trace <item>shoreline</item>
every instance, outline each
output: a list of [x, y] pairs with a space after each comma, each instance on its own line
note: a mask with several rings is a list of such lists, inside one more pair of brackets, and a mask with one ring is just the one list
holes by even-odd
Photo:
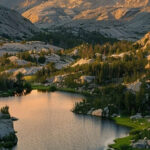
[[11, 117], [9, 113], [9, 108], [10, 107], [6, 106], [1, 108], [0, 117], [0, 130], [1, 128], [0, 133], [0, 149], [3, 148], [1, 149], [5, 148], [9, 148], [8, 149], [13, 147], [17, 144], [18, 140], [17, 136], [16, 135], [16, 131], [14, 130], [14, 126], [13, 121], [15, 121], [18, 119], [14, 117]]
[[[124, 150], [124, 148], [125, 146], [125, 150], [138, 150], [133, 148], [132, 149], [131, 145], [133, 141], [138, 141], [134, 139], [137, 135], [138, 134], [143, 132], [143, 130], [147, 130], [150, 126], [149, 120], [145, 118], [133, 120], [130, 119], [128, 115], [128, 117], [119, 116], [121, 117], [113, 117], [107, 118], [112, 120], [117, 124], [126, 127], [130, 128], [130, 130], [129, 135], [122, 138], [115, 139], [113, 144], [108, 145], [109, 148], [119, 150]], [[32, 90], [37, 90], [45, 92], [52, 92], [59, 91], [72, 93], [81, 94], [84, 96], [90, 96], [92, 98], [96, 97], [98, 95], [94, 95], [94, 96], [89, 93], [83, 91], [81, 92], [74, 90], [76, 89], [66, 88], [53, 88], [49, 86], [39, 85], [32, 85]], [[79, 114], [88, 115], [88, 114], [74, 112], [74, 113]], [[141, 150], [145, 150], [147, 149], [143, 149]]]
[[0, 91], [0, 97], [5, 97], [14, 96], [14, 92], [15, 90], [13, 88], [12, 90], [2, 91]]
[[72, 88], [57, 88], [56, 86], [54, 90], [50, 88], [55, 87], [53, 86], [36, 85], [32, 85], [32, 90], [36, 90], [46, 92], [46, 91], [49, 92], [56, 92], [54, 91], [66, 92], [78, 94], [81, 94], [85, 96], [89, 96], [94, 97], [99, 95], [94, 95], [94, 96], [91, 94], [85, 91], [78, 91]]
[[[117, 150], [120, 150], [120, 148], [126, 147], [126, 150], [130, 149], [133, 150], [137, 150], [137, 148], [133, 148], [132, 146], [133, 142], [137, 142], [139, 139], [136, 138], [137, 134], [139, 134], [143, 133], [143, 131], [148, 129], [150, 128], [150, 124], [148, 120], [145, 118], [134, 120], [132, 120], [128, 117], [121, 117], [119, 118], [115, 117], [117, 118], [112, 118], [115, 122], [116, 124], [124, 126], [130, 128], [130, 131], [128, 136], [121, 138], [119, 138], [114, 140], [114, 144], [110, 144], [109, 147]], [[141, 150], [145, 150], [148, 148], [144, 148]]]
[[[131, 132], [137, 128], [134, 127], [134, 123], [131, 123], [130, 125], [130, 118], [128, 117], [124, 118], [124, 117], [117, 118], [119, 117], [114, 118], [110, 117], [111, 118], [106, 118], [112, 120], [117, 124], [125, 127], [131, 128], [130, 129], [129, 135], [122, 138], [116, 139], [114, 139], [114, 143], [109, 145], [108, 144], [108, 149], [111, 148], [111, 149], [122, 150], [119, 148], [127, 144], [127, 147], [130, 146], [131, 142], [129, 141], [132, 139], [132, 135], [131, 137], [130, 132]], [[84, 92], [80, 92], [70, 88], [59, 88], [55, 91], [70, 92], [70, 93], [83, 94], [85, 96], [96, 97], [96, 95], [92, 96], [90, 93]], [[41, 91], [46, 91], [50, 92], [49, 90], [49, 86], [45, 87], [47, 86], [39, 85], [35, 85], [37, 86], [32, 86], [33, 89]], [[81, 115], [89, 115], [87, 114], [81, 113], [77, 113], [71, 110], [73, 113]], [[128, 150], [127, 148], [126, 150]]]

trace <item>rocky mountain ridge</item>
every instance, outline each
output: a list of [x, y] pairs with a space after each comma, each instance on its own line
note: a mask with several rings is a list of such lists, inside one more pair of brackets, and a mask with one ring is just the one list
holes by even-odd
[[11, 0], [1, 0], [0, 4], [7, 6], [8, 3], [10, 3], [9, 7], [15, 9], [20, 12], [23, 16], [27, 18], [36, 25], [41, 28], [47, 28], [52, 30], [57, 29], [60, 27], [68, 27], [75, 31], [81, 28], [85, 29], [89, 31], [96, 31], [108, 36], [120, 39], [133, 40], [137, 40], [150, 30], [150, 0], [60, 0], [15, 0], [12, 4]]

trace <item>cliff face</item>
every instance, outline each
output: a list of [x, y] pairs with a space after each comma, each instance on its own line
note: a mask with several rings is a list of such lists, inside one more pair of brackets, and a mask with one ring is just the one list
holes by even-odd
[[150, 0], [60, 0], [15, 0], [15, 2], [11, 0], [1, 0], [0, 3], [5, 6], [9, 3], [9, 7], [15, 9], [21, 13], [24, 17], [29, 19], [32, 23], [36, 24], [39, 28], [48, 28], [52, 29], [60, 26], [65, 27], [71, 27], [75, 30], [80, 27], [85, 29], [89, 31], [97, 31], [103, 34], [120, 39], [135, 40], [139, 39], [146, 33], [150, 30]]

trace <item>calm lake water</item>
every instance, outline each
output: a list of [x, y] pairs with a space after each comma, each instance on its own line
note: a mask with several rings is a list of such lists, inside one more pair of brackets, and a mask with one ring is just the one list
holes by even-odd
[[116, 125], [113, 121], [100, 119], [100, 118], [90, 116], [76, 115], [70, 111], [74, 105], [75, 102], [80, 101], [84, 98], [80, 95], [61, 92], [47, 93], [43, 93], [35, 91], [32, 91], [29, 95], [20, 97], [0, 98], [0, 107], [7, 105], [10, 107], [10, 111], [11, 115], [16, 117], [20, 119], [14, 123], [14, 127], [17, 132], [18, 142], [17, 146], [12, 150], [103, 150], [107, 149], [107, 145], [111, 143], [115, 138], [122, 137], [128, 134], [129, 130], [124, 127]]

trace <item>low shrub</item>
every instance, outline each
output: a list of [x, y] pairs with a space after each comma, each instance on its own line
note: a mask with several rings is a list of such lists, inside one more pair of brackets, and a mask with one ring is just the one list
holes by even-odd
[[1, 113], [5, 114], [9, 114], [9, 107], [7, 106], [3, 107], [2, 107], [0, 111], [1, 111]]

